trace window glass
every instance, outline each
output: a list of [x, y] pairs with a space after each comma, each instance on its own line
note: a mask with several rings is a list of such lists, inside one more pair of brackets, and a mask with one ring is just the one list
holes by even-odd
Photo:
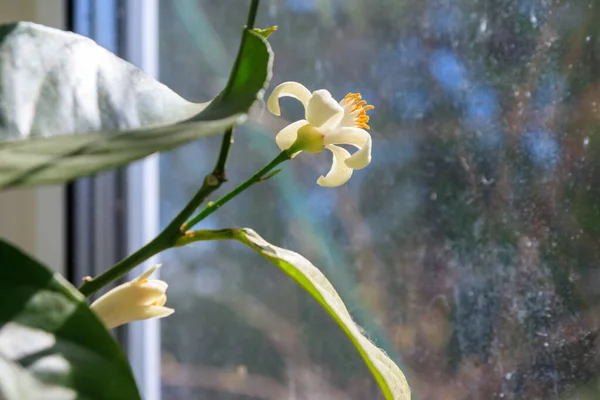
[[[370, 112], [374, 161], [339, 189], [321, 188], [315, 180], [330, 167], [330, 154], [303, 154], [285, 165], [280, 175], [246, 191], [204, 223], [203, 228], [252, 227], [267, 240], [305, 255], [329, 277], [358, 323], [405, 370], [415, 398], [452, 400], [473, 399], [599, 399], [600, 357], [597, 340], [600, 299], [600, 2], [589, 0], [263, 0], [257, 26], [280, 26], [270, 40], [276, 54], [272, 86], [288, 80], [299, 81], [312, 90], [327, 88], [339, 100], [348, 92], [360, 92], [375, 109]], [[162, 323], [163, 398], [227, 400], [258, 399], [374, 399], [383, 398], [360, 357], [334, 322], [314, 301], [278, 269], [234, 242], [209, 242], [171, 251], [164, 258], [163, 277], [170, 282], [169, 304], [178, 311]], [[203, 102], [215, 96], [225, 83], [237, 49], [249, 2], [236, 0], [160, 1], [160, 79], [186, 98]], [[251, 122], [237, 129], [222, 194], [266, 164], [279, 152], [273, 138], [279, 129], [302, 116], [300, 103], [282, 99], [283, 119], [274, 117], [259, 105]], [[161, 156], [161, 219], [165, 225], [191, 196], [215, 163], [221, 138], [215, 136]]]

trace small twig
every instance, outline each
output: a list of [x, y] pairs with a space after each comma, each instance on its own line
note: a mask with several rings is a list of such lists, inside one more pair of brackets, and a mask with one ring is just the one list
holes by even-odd
[[198, 214], [182, 226], [181, 230], [186, 231], [191, 228], [211, 214], [226, 203], [251, 186], [259, 182], [274, 168], [283, 162], [291, 158], [287, 151], [282, 151], [279, 155], [263, 168], [256, 173], [247, 180], [219, 199], [211, 203]]

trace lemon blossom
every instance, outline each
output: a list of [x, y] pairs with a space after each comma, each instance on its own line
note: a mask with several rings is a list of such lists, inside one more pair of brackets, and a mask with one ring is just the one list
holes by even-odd
[[143, 320], [151, 318], [160, 318], [165, 317], [173, 313], [174, 309], [163, 307], [167, 299], [166, 295], [167, 283], [161, 280], [148, 280], [149, 276], [161, 266], [158, 265], [151, 268], [136, 278], [114, 288], [92, 303], [90, 307], [99, 317], [109, 329], [137, 320]]
[[[276, 137], [276, 142], [281, 150], [298, 150], [294, 155], [302, 151], [319, 152], [326, 148], [333, 153], [333, 161], [331, 169], [326, 175], [319, 178], [317, 183], [322, 186], [333, 187], [342, 185], [350, 179], [354, 170], [358, 170], [367, 166], [371, 160], [371, 137], [367, 131], [369, 118], [365, 112], [374, 107], [367, 104], [358, 93], [349, 93], [342, 101], [338, 102], [333, 98], [329, 91], [322, 89], [311, 92], [298, 82], [286, 82], [279, 85], [274, 89], [267, 102], [267, 109], [275, 115], [280, 116], [279, 97], [292, 97], [298, 99], [305, 107], [305, 119], [294, 122], [281, 130]], [[353, 145], [358, 149], [352, 156], [348, 151], [338, 145]]]

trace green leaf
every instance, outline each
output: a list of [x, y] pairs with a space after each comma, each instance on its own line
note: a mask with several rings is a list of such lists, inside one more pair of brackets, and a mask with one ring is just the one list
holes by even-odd
[[357, 349], [375, 378], [387, 400], [410, 400], [410, 389], [404, 375], [396, 364], [380, 349], [362, 334], [361, 330], [352, 319], [342, 300], [334, 288], [321, 271], [302, 256], [294, 252], [274, 246], [263, 239], [255, 232], [249, 229], [240, 229], [232, 231], [235, 238], [266, 258], [285, 272], [313, 297], [333, 318], [344, 331]]
[[0, 399], [56, 399], [131, 400], [140, 399], [130, 367], [124, 355], [107, 330], [87, 305], [83, 296], [59, 275], [55, 274], [14, 247], [0, 240], [0, 332]]
[[244, 31], [241, 47], [235, 65], [235, 79], [229, 81], [226, 89], [210, 103], [199, 104], [188, 102], [132, 65], [104, 49], [88, 38], [31, 23], [21, 22], [0, 27], [0, 188], [65, 181], [123, 165], [159, 151], [164, 151], [200, 138], [223, 132], [226, 128], [242, 122], [253, 103], [261, 98], [271, 75], [272, 53], [269, 45], [261, 35], [249, 30]]

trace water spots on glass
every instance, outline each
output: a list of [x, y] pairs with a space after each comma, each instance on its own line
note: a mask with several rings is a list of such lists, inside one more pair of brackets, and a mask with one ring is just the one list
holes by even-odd
[[223, 276], [217, 267], [207, 267], [203, 266], [195, 269], [191, 278], [191, 282], [193, 283], [193, 290], [195, 294], [210, 297], [218, 295], [224, 288]]
[[477, 129], [484, 129], [493, 125], [496, 121], [500, 110], [497, 97], [495, 92], [492, 88], [484, 86], [480, 86], [475, 88], [470, 89], [465, 99], [465, 118], [468, 123]]
[[285, 0], [286, 5], [290, 11], [300, 14], [307, 13], [311, 13], [317, 11], [317, 0]]
[[440, 49], [432, 51], [429, 64], [430, 72], [444, 90], [445, 90], [452, 95], [458, 95], [467, 88], [468, 82], [468, 77], [466, 69], [463, 63], [456, 54], [455, 52], [449, 49]]
[[[321, 219], [325, 218], [332, 213], [337, 205], [337, 200], [336, 196], [331, 196], [325, 189], [320, 191], [316, 191], [309, 193], [307, 201], [306, 201], [308, 209], [310, 209], [313, 214], [312, 217], [317, 219]], [[314, 181], [314, 176], [312, 178]]]
[[[275, 52], [274, 83], [295, 79], [310, 88], [326, 87], [339, 100], [348, 92], [360, 92], [375, 109], [370, 112], [373, 142], [372, 163], [336, 191], [315, 186], [313, 173], [327, 170], [328, 154], [293, 161], [276, 177], [249, 190], [218, 213], [212, 227], [250, 226], [276, 244], [301, 252], [332, 276], [352, 312], [377, 344], [387, 344], [409, 375], [414, 398], [438, 400], [494, 399], [597, 400], [600, 365], [596, 340], [600, 279], [596, 260], [600, 259], [600, 160], [597, 140], [600, 115], [600, 56], [597, 35], [600, 24], [600, 2], [589, 0], [428, 0], [424, 1], [370, 0], [270, 1], [263, 1], [269, 11], [260, 15], [261, 24], [281, 27], [270, 39]], [[256, 344], [228, 309], [202, 315], [188, 312], [165, 338], [164, 350], [181, 356], [201, 347], [206, 357], [190, 358], [188, 363], [220, 368], [219, 360], [228, 359], [231, 366], [247, 365], [248, 377], [277, 378], [285, 397], [378, 399], [378, 390], [353, 350], [344, 346], [343, 334], [321, 317], [323, 312], [277, 272], [233, 246], [219, 242], [208, 248], [201, 243], [180, 261], [191, 268], [208, 259], [220, 268], [224, 281], [235, 280], [243, 291], [259, 298], [265, 309], [283, 321], [276, 334], [258, 331], [263, 348], [275, 348], [284, 364], [267, 361], [254, 351]], [[177, 150], [163, 157], [162, 201], [182, 205], [214, 161], [213, 146], [201, 143], [206, 152]], [[258, 121], [250, 132], [237, 130], [224, 191], [270, 160], [276, 150], [270, 140], [278, 128]], [[239, 0], [199, 0], [219, 33], [236, 49], [240, 30], [230, 22], [244, 19]], [[173, 87], [197, 87], [200, 99], [207, 75], [173, 73], [168, 58], [161, 58], [161, 80]], [[225, 389], [194, 387], [187, 399], [231, 400], [233, 395]], [[288, 118], [304, 115], [300, 102], [283, 100]], [[160, 2], [164, 25], [179, 26], [169, 11], [171, 2]], [[179, 338], [188, 338], [190, 326], [203, 331], [203, 340], [184, 345]], [[160, 35], [165, 50], [189, 39]], [[199, 63], [196, 52], [179, 52], [193, 66]], [[230, 337], [230, 346], [205, 346], [225, 336]], [[294, 353], [287, 353], [280, 339], [292, 337]], [[314, 374], [305, 379], [292, 372], [301, 368]], [[185, 269], [174, 267], [168, 270], [181, 275]], [[171, 214], [176, 207], [162, 207]], [[349, 245], [348, 237], [360, 238]], [[315, 393], [316, 386], [328, 393]]]
[[482, 18], [479, 25], [479, 33], [484, 34], [486, 34], [488, 30], [488, 19], [486, 18]]
[[535, 165], [547, 170], [552, 170], [557, 166], [560, 160], [560, 145], [556, 138], [547, 130], [540, 128], [537, 128], [530, 130], [523, 135], [523, 145], [528, 155]]
[[552, 0], [517, 0], [516, 3], [517, 9], [521, 15], [528, 17], [532, 24], [537, 24], [540, 17], [547, 15], [548, 9], [554, 1]]
[[534, 108], [541, 109], [559, 104], [567, 94], [566, 91], [567, 85], [565, 81], [565, 77], [558, 73], [554, 72], [552, 72], [541, 75], [538, 85], [534, 92], [532, 105]]
[[383, 140], [378, 140], [379, 145], [373, 147], [372, 154], [372, 163], [375, 165], [387, 166], [392, 165], [401, 168], [405, 167], [406, 165], [415, 160], [419, 153], [420, 140], [414, 140], [413, 137], [418, 132], [410, 131], [402, 132], [398, 131], [389, 137]]
[[427, 50], [423, 42], [419, 37], [412, 36], [407, 38], [403, 38], [398, 45], [398, 60], [401, 64], [409, 67], [413, 67], [421, 65], [426, 59]]
[[418, 120], [423, 118], [432, 105], [428, 92], [423, 89], [416, 89], [410, 90], [396, 92], [394, 99], [394, 109], [398, 116], [403, 120]]
[[463, 13], [459, 7], [459, 6], [451, 4], [441, 4], [435, 5], [431, 3], [427, 10], [424, 25], [426, 29], [427, 29], [435, 36], [451, 35], [456, 33], [463, 29]]

